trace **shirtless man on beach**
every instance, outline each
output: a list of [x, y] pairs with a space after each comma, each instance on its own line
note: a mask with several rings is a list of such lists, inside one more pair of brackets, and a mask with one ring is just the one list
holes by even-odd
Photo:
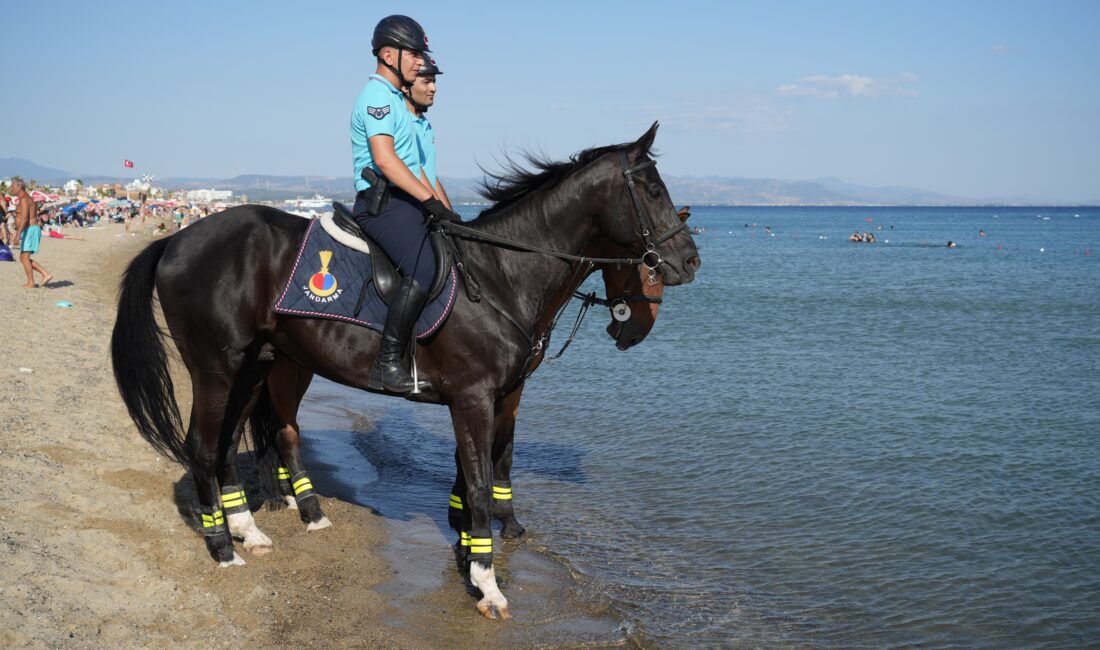
[[13, 179], [12, 186], [15, 196], [19, 199], [16, 212], [16, 239], [20, 244], [20, 259], [27, 277], [27, 281], [22, 287], [27, 288], [36, 288], [33, 275], [34, 270], [43, 276], [42, 285], [46, 285], [54, 278], [40, 264], [32, 259], [32, 255], [38, 252], [41, 236], [41, 227], [38, 222], [35, 212], [35, 203], [26, 190], [24, 182], [20, 179]]

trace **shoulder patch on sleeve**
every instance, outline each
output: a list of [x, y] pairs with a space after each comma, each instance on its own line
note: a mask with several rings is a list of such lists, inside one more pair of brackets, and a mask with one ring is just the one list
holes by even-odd
[[391, 109], [389, 105], [379, 107], [375, 107], [367, 106], [367, 113], [372, 117], [376, 119], [380, 120], [389, 114]]

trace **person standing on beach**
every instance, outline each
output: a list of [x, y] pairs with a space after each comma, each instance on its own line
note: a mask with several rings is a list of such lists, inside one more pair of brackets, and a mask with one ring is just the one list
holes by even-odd
[[41, 228], [37, 220], [34, 201], [26, 191], [24, 180], [16, 178], [12, 182], [12, 188], [18, 200], [16, 215], [16, 238], [20, 244], [20, 260], [26, 274], [27, 281], [22, 287], [27, 288], [35, 288], [33, 273], [35, 270], [43, 276], [42, 285], [46, 285], [54, 278], [40, 264], [32, 259], [32, 255], [38, 252], [41, 238]]
[[436, 173], [436, 150], [433, 129], [426, 116], [428, 109], [433, 105], [436, 92], [436, 76], [442, 74], [435, 61], [431, 56], [426, 54], [422, 65], [413, 83], [405, 89], [407, 104], [415, 119], [418, 142], [422, 155], [421, 179], [449, 209], [453, 209], [448, 197]]
[[8, 225], [8, 212], [9, 206], [5, 195], [0, 191], [0, 243], [10, 246], [14, 244], [13, 237]]
[[461, 220], [420, 178], [423, 162], [413, 115], [408, 109], [402, 89], [413, 83], [429, 50], [427, 37], [421, 25], [408, 16], [392, 15], [381, 20], [374, 30], [371, 46], [378, 65], [357, 99], [352, 113], [350, 127], [356, 195], [353, 213], [358, 224], [393, 260], [403, 279], [394, 294], [384, 323], [379, 351], [369, 375], [368, 385], [371, 389], [397, 394], [407, 394], [416, 390], [429, 392], [433, 389], [427, 381], [414, 382], [405, 353], [418, 317], [427, 301], [427, 294], [436, 273], [435, 255], [429, 239], [429, 216], [439, 220]]

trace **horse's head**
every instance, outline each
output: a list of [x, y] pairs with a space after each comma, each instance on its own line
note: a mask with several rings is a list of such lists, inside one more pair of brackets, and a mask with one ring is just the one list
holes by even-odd
[[[616, 347], [624, 351], [636, 345], [646, 338], [656, 321], [664, 291], [664, 284], [658, 275], [651, 283], [649, 269], [644, 265], [630, 266], [606, 265], [601, 269], [607, 298], [610, 306], [612, 320], [605, 331], [616, 341]], [[683, 207], [678, 212], [679, 219], [685, 222], [690, 215], [690, 207]]]
[[691, 282], [701, 263], [698, 251], [689, 231], [673, 205], [667, 189], [656, 168], [656, 161], [650, 156], [658, 125], [654, 123], [652, 127], [635, 142], [613, 149], [606, 162], [616, 180], [607, 184], [608, 202], [611, 208], [604, 226], [604, 234], [614, 243], [643, 258], [645, 265], [661, 278], [667, 287]]

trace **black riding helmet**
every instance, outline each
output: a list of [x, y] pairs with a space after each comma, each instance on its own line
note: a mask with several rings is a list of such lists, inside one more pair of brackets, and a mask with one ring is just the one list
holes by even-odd
[[438, 67], [435, 59], [429, 56], [425, 55], [417, 76], [426, 76], [439, 75], [443, 74], [441, 70]]
[[397, 47], [399, 52], [398, 64], [396, 68], [383, 62], [397, 77], [403, 86], [411, 85], [412, 81], [406, 80], [401, 71], [401, 61], [404, 50], [409, 50], [422, 53], [430, 52], [428, 38], [421, 25], [412, 18], [402, 15], [393, 15], [383, 18], [376, 26], [372, 39], [372, 52], [377, 57], [381, 49], [386, 46]]

